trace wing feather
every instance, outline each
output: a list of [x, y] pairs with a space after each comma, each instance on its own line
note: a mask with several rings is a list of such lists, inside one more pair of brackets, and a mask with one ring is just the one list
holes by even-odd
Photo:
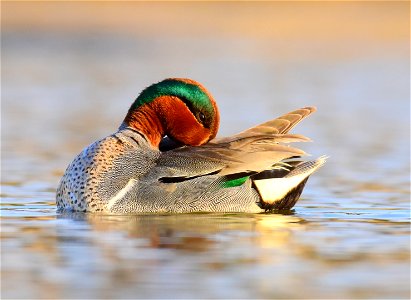
[[256, 135], [279, 134], [285, 134], [287, 133], [302, 120], [317, 110], [315, 107], [306, 107], [288, 113], [281, 116], [273, 120], [268, 121], [239, 133], [233, 136], [217, 139], [214, 141], [218, 142], [222, 142], [234, 140], [243, 137], [248, 137]]
[[200, 176], [218, 172], [221, 175], [225, 175], [246, 172], [258, 172], [269, 169], [275, 164], [282, 160], [292, 157], [307, 155], [303, 150], [285, 145], [283, 143], [302, 142], [311, 141], [306, 136], [295, 134], [287, 134], [291, 129], [303, 119], [315, 111], [315, 107], [306, 107], [286, 114], [276, 119], [266, 122], [235, 135], [227, 138], [216, 139], [204, 145], [196, 147], [185, 146], [162, 152], [157, 162], [157, 166], [166, 168], [169, 174], [166, 176], [187, 177]]

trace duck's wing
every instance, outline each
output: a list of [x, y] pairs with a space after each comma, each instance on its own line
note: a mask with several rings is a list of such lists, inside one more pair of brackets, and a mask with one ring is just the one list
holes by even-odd
[[[212, 173], [216, 173], [223, 175], [245, 172], [259, 172], [263, 170], [269, 169], [278, 162], [289, 157], [305, 155], [305, 152], [299, 149], [285, 145], [279, 144], [277, 136], [253, 136], [255, 137], [242, 138], [231, 142], [221, 143], [211, 143], [198, 147], [192, 147], [186, 146], [168, 151], [162, 153], [157, 162], [157, 167], [167, 167], [171, 177], [196, 177]], [[299, 136], [288, 135], [285, 139], [288, 141], [297, 141], [302, 142], [308, 140]]]
[[157, 166], [162, 169], [167, 171], [168, 175], [164, 174], [164, 178], [170, 178], [177, 177], [181, 179], [197, 177], [209, 174], [213, 174], [226, 175], [247, 172], [258, 172], [269, 169], [274, 165], [282, 160], [296, 156], [302, 156], [307, 153], [299, 149], [282, 144], [293, 142], [305, 142], [310, 140], [302, 135], [286, 133], [293, 127], [308, 115], [315, 111], [315, 107], [307, 107], [291, 112], [280, 117], [257, 126], [231, 137], [215, 140], [201, 146], [195, 147], [185, 146], [162, 153], [157, 162]]
[[286, 134], [287, 133], [302, 120], [317, 110], [315, 107], [305, 107], [285, 114], [277, 118], [248, 129], [233, 136], [222, 138], [216, 139], [212, 141], [219, 142], [226, 142], [234, 140], [240, 138], [253, 136], [258, 135]]

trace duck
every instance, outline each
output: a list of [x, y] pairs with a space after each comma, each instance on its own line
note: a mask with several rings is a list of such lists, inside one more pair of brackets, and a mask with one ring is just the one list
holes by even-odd
[[67, 167], [56, 190], [56, 203], [58, 212], [80, 212], [118, 214], [220, 212], [254, 213], [289, 210], [293, 208], [300, 197], [308, 178], [325, 163], [327, 157], [321, 156], [314, 160], [304, 160], [305, 152], [295, 147], [291, 147], [290, 143], [311, 141], [307, 137], [297, 134], [290, 134], [289, 131], [303, 119], [317, 110], [314, 106], [298, 109], [229, 137], [216, 138], [219, 127], [220, 116], [216, 101], [203, 85], [194, 80], [185, 78], [169, 78], [146, 87], [133, 102], [117, 131], [93, 143], [82, 150]]

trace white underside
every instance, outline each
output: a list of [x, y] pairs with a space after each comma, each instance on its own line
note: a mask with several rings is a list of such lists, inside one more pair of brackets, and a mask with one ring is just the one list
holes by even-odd
[[107, 205], [107, 209], [110, 211], [113, 206], [117, 201], [121, 199], [133, 188], [137, 181], [137, 180], [134, 179], [132, 177], [125, 186], [125, 187], [120, 190], [115, 196], [110, 199]]

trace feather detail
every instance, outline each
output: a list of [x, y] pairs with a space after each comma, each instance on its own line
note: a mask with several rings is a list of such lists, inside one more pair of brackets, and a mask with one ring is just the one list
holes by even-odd
[[212, 140], [219, 143], [223, 142], [227, 142], [241, 138], [253, 136], [258, 135], [266, 135], [285, 134], [287, 133], [302, 120], [317, 110], [315, 107], [306, 107], [288, 113], [273, 120], [268, 121], [239, 133], [233, 136]]
[[307, 155], [304, 151], [280, 143], [303, 142], [311, 141], [310, 139], [302, 135], [287, 133], [290, 129], [307, 116], [316, 110], [312, 107], [297, 110], [252, 128], [232, 137], [220, 139], [216, 139], [199, 147], [185, 146], [173, 149], [162, 153], [157, 163], [158, 166], [168, 167], [168, 170], [173, 169], [172, 173], [165, 177], [186, 177], [199, 176], [217, 172], [222, 176], [239, 173], [255, 172], [259, 172], [270, 169], [274, 165], [283, 160], [291, 157]]

